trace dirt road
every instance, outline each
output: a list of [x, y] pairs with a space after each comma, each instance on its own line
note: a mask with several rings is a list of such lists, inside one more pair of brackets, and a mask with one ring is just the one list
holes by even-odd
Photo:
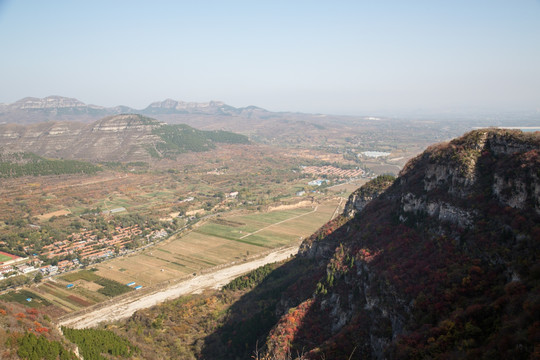
[[108, 304], [100, 308], [84, 313], [75, 313], [67, 316], [59, 321], [59, 325], [71, 327], [79, 329], [93, 327], [104, 321], [113, 321], [129, 317], [137, 310], [150, 307], [165, 301], [176, 298], [182, 295], [201, 292], [205, 289], [216, 289], [221, 287], [229, 282], [233, 279], [243, 274], [266, 264], [283, 260], [298, 252], [298, 246], [281, 249], [273, 252], [265, 256], [254, 260], [237, 264], [192, 278], [169, 286], [160, 290], [156, 290], [147, 294], [136, 295], [123, 298], [116, 301], [114, 299]]
[[317, 211], [318, 207], [317, 205], [313, 210], [307, 213], [302, 214], [283, 220], [276, 223], [271, 224], [255, 231], [251, 233], [249, 233], [239, 238], [242, 239], [255, 234], [271, 227], [277, 225], [284, 223], [297, 218], [311, 214]]

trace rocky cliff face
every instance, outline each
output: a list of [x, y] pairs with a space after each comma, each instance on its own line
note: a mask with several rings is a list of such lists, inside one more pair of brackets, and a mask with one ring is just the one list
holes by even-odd
[[[478, 130], [445, 144], [433, 146], [409, 163], [396, 180], [377, 187], [371, 182], [352, 194], [343, 217], [329, 223], [302, 244], [299, 258], [310, 258], [325, 270], [311, 296], [300, 303], [294, 303], [287, 294], [280, 303], [295, 307], [278, 307], [281, 319], [267, 337], [267, 355], [282, 359], [300, 352], [308, 359], [473, 358], [530, 358], [540, 350], [540, 220], [539, 205], [540, 133], [530, 134], [499, 130]], [[299, 278], [298, 286], [305, 281]]]
[[368, 203], [381, 194], [391, 185], [395, 179], [393, 176], [383, 175], [369, 182], [352, 193], [349, 197], [344, 209], [344, 215], [348, 217], [353, 217], [362, 211], [362, 210]]
[[[540, 176], [535, 169], [528, 164], [529, 157], [534, 157], [539, 146], [537, 136], [505, 131], [475, 131], [449, 144], [428, 149], [422, 156], [412, 161], [402, 174], [399, 182], [406, 187], [413, 187], [412, 191], [403, 195], [401, 199], [404, 220], [408, 214], [424, 212], [440, 220], [453, 222], [462, 228], [471, 227], [475, 210], [463, 202], [468, 200], [472, 195], [481, 191], [488, 192], [502, 204], [518, 209], [525, 209], [529, 204], [538, 214], [540, 201], [538, 185]], [[421, 183], [414, 180], [418, 175], [408, 173], [413, 167], [417, 173], [419, 167], [422, 172]], [[495, 166], [490, 174], [486, 173], [486, 168]], [[446, 192], [445, 196], [439, 196], [442, 191]], [[485, 163], [489, 160], [494, 163]]]

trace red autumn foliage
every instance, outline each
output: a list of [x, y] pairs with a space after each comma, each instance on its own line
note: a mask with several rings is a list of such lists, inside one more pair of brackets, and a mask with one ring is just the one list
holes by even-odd
[[15, 317], [19, 318], [17, 319], [22, 319], [26, 318], [26, 315], [24, 313], [20, 312], [16, 314], [15, 313]]

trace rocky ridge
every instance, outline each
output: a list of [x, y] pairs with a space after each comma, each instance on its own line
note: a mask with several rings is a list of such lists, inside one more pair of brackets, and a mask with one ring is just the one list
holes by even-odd
[[[327, 224], [302, 244], [298, 257], [310, 259], [326, 270], [311, 295], [305, 291], [303, 301], [286, 291], [278, 311], [282, 317], [270, 332], [266, 340], [268, 357], [285, 358], [303, 351], [303, 358], [315, 359], [330, 358], [334, 359], [367, 358], [377, 359], [428, 358], [527, 358], [540, 350], [540, 265], [540, 215], [538, 211], [540, 176], [540, 134], [526, 134], [521, 132], [489, 129], [474, 131], [448, 143], [432, 146], [408, 164], [394, 182], [372, 181], [351, 195], [343, 216]], [[289, 314], [302, 314], [296, 320]], [[298, 285], [308, 279], [299, 279]]]
[[70, 122], [58, 123], [49, 122], [26, 126], [14, 125], [0, 125], [0, 147], [6, 152], [32, 152], [44, 157], [102, 161], [147, 161], [151, 157], [144, 148], [156, 142], [160, 139], [151, 133], [153, 129], [159, 126], [159, 122], [136, 115], [121, 115], [108, 117], [91, 124], [86, 124]]
[[27, 110], [50, 109], [75, 108], [83, 108], [87, 107], [97, 109], [103, 109], [105, 108], [93, 105], [87, 105], [80, 101], [76, 99], [57, 96], [49, 96], [45, 98], [36, 98], [30, 97], [24, 98], [12, 104], [5, 105], [6, 108], [16, 110]]
[[167, 113], [171, 112], [192, 113], [201, 113], [214, 114], [218, 112], [225, 112], [223, 111], [236, 108], [229, 106], [222, 102], [218, 101], [213, 101], [201, 103], [177, 101], [172, 99], [167, 99], [160, 102], [155, 102], [151, 103], [148, 107], [143, 110], [144, 113], [158, 113], [162, 112]]
[[391, 185], [395, 179], [393, 176], [386, 175], [377, 177], [376, 179], [361, 187], [352, 193], [349, 197], [344, 209], [344, 215], [350, 218], [361, 212], [362, 210], [368, 203], [381, 194]]
[[157, 116], [161, 115], [168, 117], [175, 115], [229, 116], [234, 115], [239, 116], [249, 115], [254, 111], [265, 112], [265, 110], [252, 106], [245, 108], [236, 108], [219, 101], [213, 101], [201, 103], [177, 101], [172, 99], [167, 99], [163, 101], [154, 102], [145, 108], [138, 110], [125, 106], [105, 107], [96, 105], [86, 104], [77, 99], [58, 96], [49, 96], [44, 98], [27, 97], [10, 104], [0, 104], [0, 123], [26, 124], [50, 121], [76, 121], [89, 122], [97, 120], [103, 117], [124, 114], [137, 114]]

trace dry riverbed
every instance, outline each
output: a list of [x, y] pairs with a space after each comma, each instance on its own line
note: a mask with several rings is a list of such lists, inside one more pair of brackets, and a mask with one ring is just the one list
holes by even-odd
[[102, 322], [109, 321], [114, 321], [129, 317], [135, 312], [140, 309], [148, 308], [164, 301], [174, 299], [182, 295], [194, 293], [199, 293], [206, 289], [218, 289], [240, 275], [246, 273], [266, 264], [283, 260], [288, 258], [298, 252], [298, 246], [294, 246], [280, 249], [272, 252], [263, 257], [249, 261], [240, 263], [211, 272], [195, 276], [193, 278], [173, 284], [162, 289], [157, 289], [151, 292], [138, 294], [135, 292], [130, 293], [130, 296], [114, 299], [96, 309], [89, 309], [67, 315], [58, 321], [59, 325], [80, 329], [94, 327]]

